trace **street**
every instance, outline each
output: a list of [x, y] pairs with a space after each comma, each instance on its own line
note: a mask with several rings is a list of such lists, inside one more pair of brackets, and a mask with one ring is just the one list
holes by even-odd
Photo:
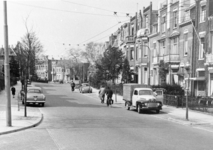
[[36, 83], [36, 85], [42, 87], [47, 98], [46, 103], [44, 107], [36, 106], [28, 106], [36, 109], [40, 109], [41, 113], [43, 113], [44, 118], [41, 124], [37, 127], [22, 131], [0, 136], [0, 149], [3, 150], [27, 150], [31, 149], [58, 150], [117, 150], [119, 149], [124, 150], [142, 150], [140, 149], [149, 150], [209, 150], [213, 148], [212, 142], [213, 138], [212, 133], [167, 121], [156, 117], [156, 115], [165, 115], [163, 111], [158, 114], [146, 112], [139, 114], [133, 110], [129, 111], [125, 110], [124, 106], [120, 104], [113, 105], [111, 108], [106, 106], [105, 104], [101, 104], [99, 98], [95, 93], [90, 94], [81, 94], [76, 88], [75, 92], [71, 92], [70, 85], [68, 84], [56, 84], [50, 83], [48, 84]]

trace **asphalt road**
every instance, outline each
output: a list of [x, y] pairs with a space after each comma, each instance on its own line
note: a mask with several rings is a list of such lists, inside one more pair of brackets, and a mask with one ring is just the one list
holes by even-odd
[[81, 94], [79, 91], [71, 92], [69, 84], [50, 84], [37, 84], [44, 89], [47, 99], [45, 107], [28, 106], [40, 110], [44, 115], [44, 120], [38, 127], [11, 134], [0, 136], [0, 150], [29, 150], [33, 149], [37, 150], [133, 150], [172, 150], [208, 150], [213, 149], [213, 137], [212, 133], [205, 131], [196, 129], [171, 122], [156, 117], [154, 116], [164, 114], [147, 113], [139, 114], [133, 110], [128, 112], [122, 105], [116, 105], [110, 108], [103, 104], [101, 104], [96, 94]]

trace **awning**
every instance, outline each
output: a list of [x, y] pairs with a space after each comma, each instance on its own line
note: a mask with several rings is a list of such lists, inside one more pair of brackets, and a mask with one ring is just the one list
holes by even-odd
[[179, 36], [180, 34], [180, 32], [176, 31], [175, 31], [170, 35], [170, 39], [171, 38], [175, 36]]
[[205, 68], [198, 68], [197, 67], [196, 72], [201, 71], [205, 71]]
[[171, 69], [178, 69], [179, 67], [179, 65], [171, 65]]
[[195, 77], [193, 78], [185, 78], [185, 80], [189, 80], [187, 79], [194, 81], [204, 81], [205, 79], [205, 77]]
[[145, 28], [143, 29], [141, 29], [137, 31], [137, 37], [148, 36], [149, 32], [149, 29]]
[[199, 32], [199, 34], [200, 38], [204, 38], [206, 34], [206, 32], [204, 30], [203, 32]]

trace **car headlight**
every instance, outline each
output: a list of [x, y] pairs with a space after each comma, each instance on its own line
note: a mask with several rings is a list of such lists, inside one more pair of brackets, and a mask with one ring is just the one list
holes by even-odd
[[147, 103], [144, 103], [145, 106], [147, 106]]

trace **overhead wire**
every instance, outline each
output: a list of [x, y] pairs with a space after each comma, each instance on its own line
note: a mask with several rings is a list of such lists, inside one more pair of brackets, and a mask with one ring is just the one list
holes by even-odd
[[99, 35], [100, 35], [105, 32], [111, 29], [121, 23], [127, 22], [125, 21], [122, 22], [120, 22], [116, 24], [105, 30], [101, 32], [94, 36], [93, 36], [90, 38], [84, 41], [79, 43], [80, 44], [84, 43], [98, 36]]
[[[81, 5], [81, 6], [90, 7], [90, 8], [95, 8], [95, 9], [103, 10], [103, 11], [112, 12], [113, 13], [113, 12], [122, 13], [122, 14], [128, 14], [125, 12], [112, 11], [112, 10], [104, 9], [105, 8], [95, 7], [95, 6], [85, 5], [85, 4], [76, 3], [76, 2], [70, 2], [70, 1], [62, 0], [63, 2], [71, 3], [71, 4]], [[129, 14], [129, 13], [128, 13]]]
[[[12, 3], [25, 6], [28, 6], [36, 8], [49, 10], [56, 11], [65, 12], [72, 13], [81, 14], [90, 15], [99, 16], [114, 17], [113, 14], [109, 15], [103, 14], [95, 14], [93, 13], [79, 12], [67, 10], [64, 10], [52, 8], [45, 7], [32, 5], [28, 4], [25, 4], [17, 2], [9, 1]], [[125, 16], [119, 16], [122, 17], [127, 17]]]

